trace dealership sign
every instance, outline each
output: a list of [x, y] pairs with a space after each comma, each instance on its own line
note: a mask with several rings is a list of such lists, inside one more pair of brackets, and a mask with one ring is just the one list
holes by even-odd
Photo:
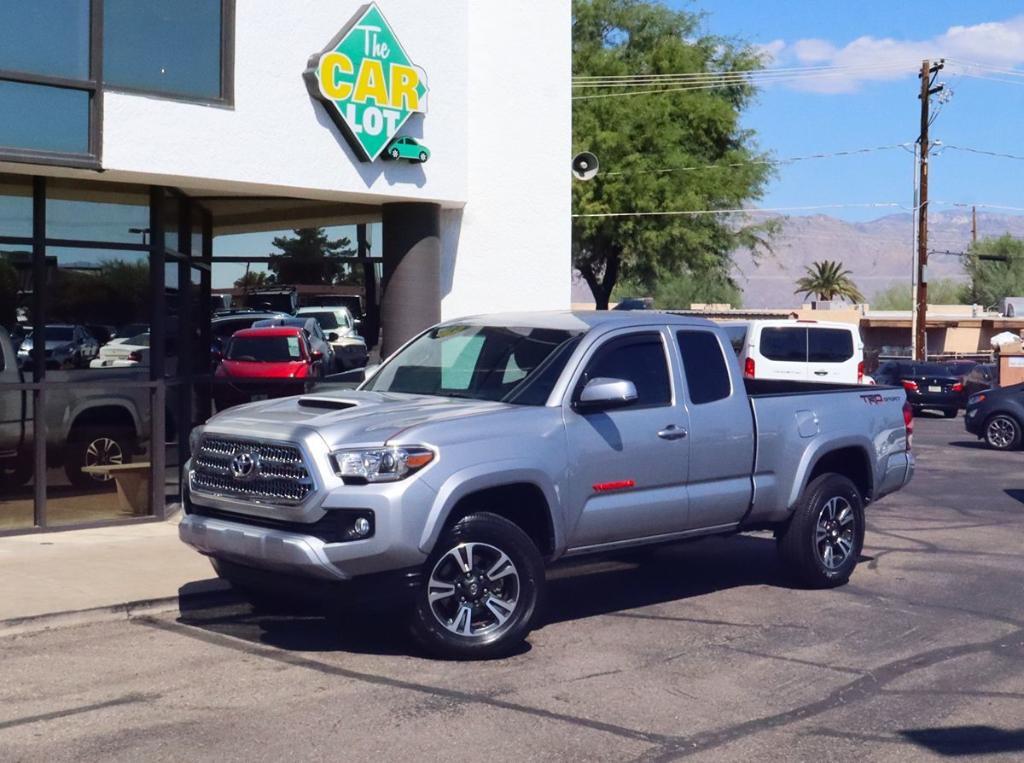
[[380, 155], [414, 113], [426, 113], [428, 88], [425, 73], [410, 60], [391, 27], [374, 2], [362, 7], [353, 19], [330, 43], [325, 50], [310, 57], [304, 77], [310, 94], [323, 102], [329, 114], [364, 161], [373, 161]]

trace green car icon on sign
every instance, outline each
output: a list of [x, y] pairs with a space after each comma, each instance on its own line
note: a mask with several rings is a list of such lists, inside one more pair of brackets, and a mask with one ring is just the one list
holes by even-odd
[[405, 136], [396, 138], [385, 150], [385, 156], [393, 160], [405, 159], [413, 162], [424, 163], [430, 158], [430, 152], [428, 148], [420, 144], [414, 139], [410, 137]]

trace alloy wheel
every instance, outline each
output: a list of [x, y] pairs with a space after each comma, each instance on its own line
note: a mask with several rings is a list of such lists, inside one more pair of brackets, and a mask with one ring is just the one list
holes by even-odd
[[840, 496], [835, 496], [826, 501], [819, 512], [816, 525], [815, 542], [815, 550], [822, 564], [829, 570], [839, 569], [849, 558], [854, 548], [856, 527], [855, 514], [851, 505], [846, 499]]
[[1009, 448], [1016, 436], [1016, 426], [1011, 420], [1004, 416], [1000, 416], [993, 419], [988, 425], [986, 429], [986, 438], [990, 445], [999, 449], [1004, 449]]
[[[99, 437], [89, 442], [86, 448], [83, 466], [87, 467], [113, 465], [120, 465], [124, 463], [124, 453], [119, 443], [114, 439], [107, 437]], [[109, 474], [91, 474], [92, 478], [98, 482], [107, 482], [113, 477]]]
[[507, 554], [495, 546], [485, 543], [468, 542], [459, 544], [442, 555], [431, 572], [426, 591], [431, 611], [438, 622], [447, 630], [460, 636], [474, 638], [485, 638], [501, 628], [513, 615], [519, 602], [520, 590], [519, 572]]

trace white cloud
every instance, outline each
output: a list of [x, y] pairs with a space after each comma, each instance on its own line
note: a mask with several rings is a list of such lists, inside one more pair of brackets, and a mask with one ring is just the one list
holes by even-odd
[[762, 44], [756, 44], [753, 46], [755, 50], [767, 64], [773, 63], [786, 46], [785, 40], [777, 39], [770, 42]]
[[982, 23], [969, 26], [954, 26], [930, 39], [912, 40], [884, 37], [862, 36], [840, 47], [826, 40], [811, 38], [796, 40], [790, 44], [778, 39], [763, 47], [772, 47], [772, 62], [777, 66], [804, 65], [845, 67], [832, 74], [782, 81], [796, 89], [828, 93], [843, 93], [855, 91], [867, 82], [888, 81], [914, 76], [922, 59], [946, 58], [1005, 67], [1024, 66], [1024, 14], [1004, 21]]

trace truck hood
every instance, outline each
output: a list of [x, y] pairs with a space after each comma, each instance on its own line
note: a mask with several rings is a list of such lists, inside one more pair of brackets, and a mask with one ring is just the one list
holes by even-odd
[[232, 408], [209, 419], [208, 428], [227, 434], [262, 436], [271, 439], [294, 439], [311, 431], [317, 432], [332, 448], [342, 446], [379, 446], [399, 437], [408, 428], [519, 408], [509, 404], [475, 400], [371, 391], [340, 390], [248, 404]]

